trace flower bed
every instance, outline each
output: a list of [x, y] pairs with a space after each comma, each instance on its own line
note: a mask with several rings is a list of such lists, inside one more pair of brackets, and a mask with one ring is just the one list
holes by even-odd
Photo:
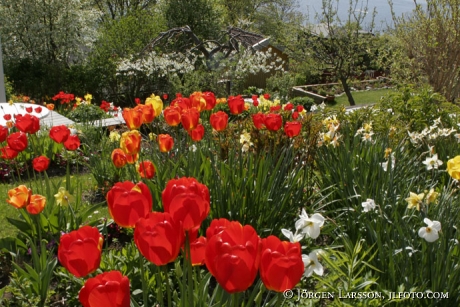
[[[347, 114], [340, 112], [332, 114], [326, 108], [307, 113], [303, 107], [281, 102], [266, 95], [252, 97], [252, 105], [239, 96], [217, 99], [209, 92], [196, 92], [186, 97], [179, 94], [165, 107], [161, 98], [154, 95], [121, 112], [127, 127], [108, 131], [92, 126], [75, 134], [69, 129], [61, 126], [40, 132], [17, 125], [6, 132], [5, 159], [20, 159], [33, 156], [35, 176], [42, 178], [44, 184], [29, 186], [19, 184], [8, 193], [8, 204], [18, 208], [19, 218], [9, 219], [19, 230], [18, 237], [2, 240], [0, 245], [23, 259], [14, 258], [6, 302], [13, 305], [22, 302], [36, 306], [61, 305], [70, 306], [107, 306], [116, 300], [115, 306], [253, 306], [309, 305], [313, 297], [321, 305], [352, 304], [357, 300], [347, 294], [360, 292], [367, 305], [378, 305], [384, 300], [404, 301], [407, 306], [419, 304], [396, 294], [408, 290], [419, 293], [437, 293], [435, 297], [422, 299], [421, 304], [449, 302], [458, 303], [459, 275], [457, 242], [459, 158], [458, 134], [454, 107], [433, 103], [433, 93], [408, 89], [383, 101], [381, 105]], [[83, 203], [80, 183], [67, 180], [57, 186], [50, 183], [47, 173], [48, 159], [45, 148], [54, 148], [65, 153], [82, 152], [88, 158], [83, 160], [105, 196], [105, 202], [94, 204]], [[91, 219], [92, 214], [107, 206], [109, 219]], [[411, 112], [422, 112], [424, 117], [416, 117]], [[19, 153], [13, 158], [11, 149]]]

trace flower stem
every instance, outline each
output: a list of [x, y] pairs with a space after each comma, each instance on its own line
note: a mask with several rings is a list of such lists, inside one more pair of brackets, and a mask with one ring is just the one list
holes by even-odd
[[143, 256], [142, 256], [139, 251], [139, 261], [141, 277], [143, 298], [143, 307], [148, 307], [148, 288], [147, 281], [145, 275], [144, 264], [144, 260]]

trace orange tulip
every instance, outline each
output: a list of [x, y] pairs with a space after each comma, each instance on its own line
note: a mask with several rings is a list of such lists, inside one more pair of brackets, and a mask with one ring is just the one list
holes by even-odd
[[140, 152], [141, 140], [141, 135], [139, 131], [137, 130], [132, 130], [123, 133], [120, 139], [120, 147], [125, 153], [126, 154], [135, 155]]
[[52, 104], [46, 104], [47, 109], [52, 111], [53, 109], [54, 111], [55, 105], [51, 103]]
[[191, 94], [190, 97], [191, 106], [196, 108], [199, 112], [206, 109], [206, 100], [202, 93], [200, 92], [195, 92]]
[[7, 203], [17, 208], [23, 208], [29, 204], [29, 200], [33, 192], [24, 185], [21, 185], [17, 187], [8, 191], [9, 200], [7, 200]]
[[150, 123], [154, 120], [155, 116], [155, 111], [152, 105], [151, 104], [145, 105], [140, 104], [135, 108], [139, 108], [141, 110], [142, 114], [142, 121], [145, 125], [145, 123]]
[[158, 136], [158, 140], [159, 148], [161, 152], [168, 152], [172, 149], [174, 145], [174, 141], [172, 137], [168, 134], [161, 134], [159, 135]]
[[112, 161], [115, 166], [115, 167], [120, 168], [124, 167], [127, 163], [127, 158], [125, 153], [122, 149], [118, 148], [112, 151], [111, 157]]
[[143, 116], [142, 109], [140, 108], [124, 108], [122, 112], [122, 115], [129, 129], [132, 130], [138, 129], [142, 124], [143, 122]]
[[29, 204], [26, 206], [26, 210], [31, 214], [37, 214], [41, 213], [44, 209], [46, 204], [46, 199], [44, 196], [36, 194], [32, 195], [31, 195]]
[[180, 109], [178, 106], [172, 106], [174, 107], [169, 106], [164, 109], [163, 114], [164, 118], [166, 122], [169, 126], [176, 126], [181, 122], [181, 118]]

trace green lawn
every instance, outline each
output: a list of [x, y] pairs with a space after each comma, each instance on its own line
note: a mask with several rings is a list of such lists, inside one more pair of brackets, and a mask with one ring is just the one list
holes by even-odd
[[[379, 102], [380, 98], [394, 91], [393, 89], [377, 89], [379, 90], [374, 90], [355, 92], [351, 92], [354, 98], [357, 105], [365, 105]], [[336, 104], [332, 108], [340, 108], [343, 106], [349, 106], [348, 97], [344, 94], [339, 97], [335, 97]]]
[[[41, 180], [28, 180], [18, 183], [0, 184], [0, 238], [14, 236], [17, 232], [16, 228], [7, 221], [7, 217], [14, 218], [18, 218], [20, 215], [16, 208], [15, 208], [6, 202], [8, 198], [8, 190], [16, 187], [21, 184], [23, 184], [32, 189], [34, 194], [39, 194], [41, 190], [44, 192], [45, 181]], [[87, 191], [94, 190], [95, 183], [91, 174], [80, 174], [82, 175], [71, 176], [72, 186], [76, 186], [77, 182], [82, 184], [81, 190], [85, 193]], [[62, 176], [63, 177], [54, 177], [50, 178], [52, 185], [56, 186], [56, 193], [59, 186], [65, 186], [66, 177]], [[92, 217], [92, 220], [98, 218], [107, 216], [107, 209], [104, 207], [100, 212]], [[83, 206], [90, 205], [86, 202], [83, 202]], [[40, 185], [44, 188], [41, 189]]]

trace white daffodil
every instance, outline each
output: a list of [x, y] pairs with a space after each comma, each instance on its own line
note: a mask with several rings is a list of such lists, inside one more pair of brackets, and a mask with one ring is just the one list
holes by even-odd
[[372, 210], [375, 210], [376, 206], [376, 205], [373, 199], [368, 199], [364, 202], [362, 202], [363, 212], [368, 212]]
[[439, 237], [439, 234], [438, 234], [441, 230], [441, 223], [438, 221], [431, 221], [430, 219], [426, 218], [424, 220], [425, 224], [427, 224], [427, 227], [423, 227], [419, 229], [418, 234], [421, 238], [425, 239], [428, 242], [432, 242], [436, 241]]
[[306, 277], [310, 277], [313, 273], [313, 272], [320, 276], [322, 276], [324, 272], [324, 270], [323, 266], [319, 263], [317, 255], [315, 251], [312, 252], [308, 254], [310, 255], [302, 255], [302, 260], [304, 264], [305, 268], [304, 275]]
[[281, 231], [285, 237], [287, 237], [291, 243], [293, 243], [298, 242], [302, 240], [304, 236], [304, 234], [300, 233], [299, 235], [296, 230], [296, 233], [294, 233], [291, 231], [287, 229], [281, 229]]
[[442, 161], [438, 159], [438, 155], [436, 154], [435, 154], [431, 157], [426, 158], [426, 160], [422, 162], [422, 163], [426, 165], [427, 170], [436, 169], [444, 163]]
[[296, 230], [300, 230], [309, 237], [313, 239], [315, 239], [319, 236], [320, 232], [320, 228], [323, 226], [325, 218], [320, 214], [316, 213], [314, 214], [310, 217], [308, 216], [304, 209], [302, 209], [302, 210], [299, 221], [298, 219], [295, 224]]

